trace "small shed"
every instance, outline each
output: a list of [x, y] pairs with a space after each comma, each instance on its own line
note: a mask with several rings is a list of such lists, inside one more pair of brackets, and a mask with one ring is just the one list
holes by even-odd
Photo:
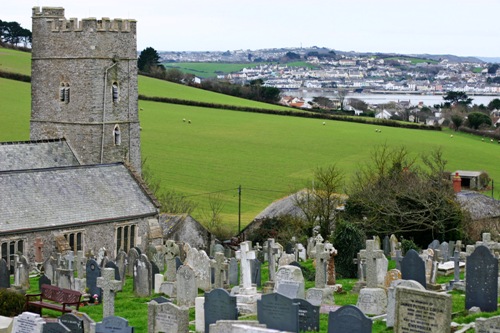
[[482, 171], [473, 171], [457, 170], [451, 174], [451, 178], [458, 174], [461, 179], [461, 187], [465, 189], [475, 190], [479, 190], [483, 189], [487, 186], [488, 182], [488, 176], [486, 172]]

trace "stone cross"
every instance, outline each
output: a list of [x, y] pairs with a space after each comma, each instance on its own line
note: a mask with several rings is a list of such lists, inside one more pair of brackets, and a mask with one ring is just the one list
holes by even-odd
[[256, 243], [253, 247], [253, 248], [256, 253], [257, 257], [258, 257], [260, 252], [261, 252], [263, 248], [262, 247], [259, 243], [260, 242], [256, 242]]
[[255, 252], [250, 250], [251, 246], [251, 241], [245, 241], [240, 244], [240, 250], [236, 252], [236, 258], [240, 260], [241, 274], [241, 282], [240, 284], [242, 289], [250, 289], [252, 288], [250, 259], [255, 259]]
[[39, 237], [38, 236], [35, 240], [34, 247], [35, 245], [35, 262], [43, 262], [43, 256], [42, 249], [44, 244], [43, 240]]
[[315, 256], [316, 263], [315, 286], [317, 288], [326, 288], [326, 268], [327, 262], [330, 258], [330, 253], [327, 251], [325, 251], [325, 244], [317, 242], [315, 247], [316, 251]]
[[70, 270], [73, 270], [74, 256], [74, 255], [73, 251], [69, 251], [64, 257], [64, 259], [66, 262], [66, 268]]
[[360, 255], [361, 259], [366, 259], [366, 284], [367, 288], [377, 288], [377, 278], [376, 263], [376, 259], [382, 258], [384, 256], [383, 251], [376, 248], [375, 240], [366, 240], [366, 249], [360, 251]]
[[176, 244], [176, 242], [172, 240], [168, 240], [165, 244], [166, 251], [164, 257], [166, 262], [167, 270], [165, 276], [165, 280], [169, 282], [172, 282], [176, 280], [176, 262], [175, 258], [179, 255], [180, 252], [178, 244]]
[[211, 260], [211, 267], [213, 267], [215, 276], [214, 277], [214, 288], [224, 288], [224, 284], [226, 273], [228, 270], [228, 264], [224, 255], [222, 252], [216, 252], [215, 255], [215, 260]]
[[101, 288], [103, 292], [103, 318], [114, 316], [114, 312], [115, 306], [114, 307], [115, 297], [115, 293], [122, 290], [122, 282], [119, 280], [114, 280], [115, 274], [114, 268], [104, 268], [102, 271], [102, 276], [97, 278], [97, 287]]
[[269, 238], [265, 247], [267, 251], [268, 264], [269, 270], [268, 268], [269, 274], [269, 281], [273, 281], [275, 280], [276, 270], [276, 257], [275, 257], [278, 253], [278, 249], [275, 245], [275, 241], [273, 238]]

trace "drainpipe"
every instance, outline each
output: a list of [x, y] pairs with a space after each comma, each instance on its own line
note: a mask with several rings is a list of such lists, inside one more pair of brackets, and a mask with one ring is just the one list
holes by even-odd
[[108, 71], [112, 68], [117, 64], [113, 58], [113, 64], [105, 69], [104, 76], [104, 81], [103, 102], [102, 123], [101, 145], [100, 162], [102, 165], [103, 161], [104, 141], [105, 124], [106, 104], [107, 81], [107, 79]]

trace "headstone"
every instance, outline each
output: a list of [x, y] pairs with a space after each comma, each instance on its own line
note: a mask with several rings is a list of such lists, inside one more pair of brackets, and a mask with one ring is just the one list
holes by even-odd
[[252, 284], [254, 284], [258, 287], [261, 287], [261, 262], [256, 258], [257, 259], [252, 259], [250, 262], [251, 272], [251, 276]]
[[30, 287], [29, 275], [30, 267], [26, 257], [24, 255], [20, 255], [14, 254], [14, 286], [24, 289], [29, 289]]
[[162, 304], [164, 303], [171, 302], [171, 300], [163, 296], [158, 296], [160, 297], [157, 297], [151, 300], [154, 301], [158, 304]]
[[296, 261], [306, 261], [307, 259], [306, 249], [302, 243], [297, 243], [295, 248], [296, 254]]
[[315, 280], [315, 288], [325, 288], [327, 280], [327, 264], [330, 257], [330, 253], [325, 250], [325, 244], [317, 242], [319, 243], [316, 243], [315, 252], [316, 269]]
[[77, 254], [75, 262], [75, 268], [77, 272], [77, 278], [81, 279], [85, 278], [86, 267], [86, 263], [87, 259], [85, 256], [83, 251], [77, 251]]
[[126, 252], [121, 249], [118, 252], [116, 259], [116, 265], [118, 268], [120, 276], [120, 280], [122, 281], [122, 285], [125, 281], [126, 271], [127, 256]]
[[177, 270], [176, 282], [177, 284], [177, 306], [185, 306], [189, 307], [194, 305], [197, 294], [197, 289], [195, 281], [195, 274], [193, 270], [190, 266], [184, 265]]
[[272, 293], [270, 294], [263, 294], [261, 300], [257, 300], [257, 316], [259, 323], [264, 324], [269, 328], [274, 329], [278, 329], [282, 331], [297, 332], [299, 331], [299, 304], [295, 303], [292, 299], [277, 293]]
[[43, 326], [43, 328], [42, 333], [71, 333], [72, 331], [67, 327], [63, 324], [59, 322], [46, 322]]
[[229, 261], [229, 284], [233, 286], [239, 284], [239, 275], [238, 271], [239, 267], [238, 264], [237, 259], [233, 257]]
[[121, 281], [121, 277], [120, 273], [119, 268], [114, 262], [110, 261], [105, 264], [105, 268], [112, 268], [114, 271], [114, 280], [116, 280]]
[[252, 293], [256, 293], [256, 288], [252, 286], [250, 260], [255, 259], [255, 252], [250, 250], [251, 248], [251, 242], [247, 241], [240, 243], [240, 250], [236, 252], [236, 258], [240, 260], [241, 275], [240, 278], [240, 293], [247, 294]]
[[127, 257], [128, 257], [127, 271], [127, 275], [132, 276], [133, 276], [134, 272], [134, 268], [135, 262], [140, 257], [140, 253], [138, 252], [136, 248], [131, 248], [128, 253]]
[[441, 261], [443, 261], [445, 262], [449, 260], [449, 244], [446, 242], [442, 242], [444, 243], [441, 243], [439, 248], [441, 256]]
[[204, 250], [199, 250], [199, 251], [195, 248], [191, 248], [187, 254], [184, 265], [189, 265], [193, 270], [195, 274], [197, 288], [207, 291], [211, 289], [211, 278], [210, 259]]
[[400, 280], [402, 276], [400, 271], [396, 269], [392, 269], [387, 272], [387, 273], [384, 280], [384, 284], [385, 288], [389, 288], [391, 285], [393, 281]]
[[204, 311], [205, 325], [205, 332], [209, 332], [209, 328], [210, 324], [217, 322], [219, 320], [237, 320], [238, 318], [237, 301], [235, 296], [231, 296], [226, 290], [222, 289], [215, 289], [210, 292], [205, 293]]
[[226, 261], [226, 259], [223, 252], [216, 252], [215, 254], [215, 258], [211, 263], [213, 271], [214, 284], [214, 288], [224, 288], [226, 277], [226, 273], [228, 269], [228, 265]]
[[434, 250], [439, 249], [440, 244], [439, 240], [433, 240], [428, 246], [428, 248]]
[[[151, 265], [152, 276], [151, 285], [153, 290], [157, 290], [155, 288], [155, 277], [157, 274], [162, 276], [162, 278], [161, 280], [162, 282], [164, 278], [163, 275], [160, 274], [160, 269], [154, 261], [150, 261]], [[158, 286], [158, 290], [159, 288], [161, 286]], [[160, 285], [161, 283], [160, 281]]]
[[391, 284], [387, 291], [388, 299], [387, 311], [386, 320], [386, 327], [393, 327], [394, 325], [396, 306], [396, 288], [399, 286], [403, 287], [412, 288], [425, 291], [425, 288], [419, 283], [415, 281], [411, 280], [394, 280]]
[[266, 328], [266, 325], [262, 324], [255, 320], [221, 320], [216, 323], [210, 325], [210, 332], [223, 333], [267, 333], [279, 333], [279, 331]]
[[103, 261], [106, 256], [107, 258], [107, 251], [105, 247], [100, 247], [98, 251], [95, 259], [97, 263], [98, 263], [100, 267], [103, 267]]
[[396, 250], [398, 250], [398, 242], [399, 242], [397, 238], [394, 234], [391, 234], [390, 239], [390, 254], [391, 258], [396, 256]]
[[277, 257], [279, 251], [277, 247], [273, 238], [269, 238], [266, 243], [265, 249], [267, 250], [268, 267], [269, 275], [269, 281], [274, 282], [275, 280], [276, 267]]
[[66, 313], [59, 317], [59, 321], [67, 327], [73, 333], [84, 333], [84, 325], [83, 320], [79, 317], [71, 313]]
[[170, 302], [165, 302], [159, 303], [152, 299], [148, 304], [148, 333], [157, 333], [161, 332], [166, 333], [189, 333], [189, 308], [182, 308]]
[[179, 252], [179, 247], [174, 240], [167, 240], [165, 244], [166, 249], [165, 250], [165, 258], [167, 269], [165, 273], [165, 280], [169, 282], [171, 282], [175, 281], [177, 268], [176, 263], [176, 258], [178, 258]]
[[402, 279], [407, 280], [414, 280], [420, 283], [425, 289], [426, 285], [425, 266], [423, 261], [415, 250], [412, 249], [407, 252], [405, 256], [401, 262], [401, 269]]
[[360, 290], [356, 306], [360, 309], [363, 313], [371, 315], [380, 315], [387, 312], [387, 304], [388, 300], [386, 291], [382, 288], [368, 288], [368, 287]]
[[88, 314], [81, 312], [73, 312], [73, 314], [82, 320], [83, 326], [83, 332], [87, 333], [95, 331], [92, 329], [95, 328], [95, 321], [91, 319], [88, 315]]
[[2, 258], [1, 260], [0, 258], [0, 288], [10, 288], [10, 271], [6, 261]]
[[151, 263], [150, 263], [145, 254], [141, 254], [141, 256], [135, 261], [134, 268], [133, 281], [134, 285], [134, 294], [139, 297], [146, 297], [151, 295], [152, 287], [152, 279], [153, 279]]
[[289, 265], [291, 262], [295, 261], [295, 254], [293, 254], [283, 253], [279, 259], [278, 263], [278, 267], [279, 266]]
[[482, 312], [492, 312], [497, 310], [498, 304], [498, 259], [494, 257], [486, 246], [480, 244], [467, 259], [466, 264], [466, 286], [465, 305], [466, 309], [476, 306], [480, 308]]
[[68, 269], [58, 268], [56, 271], [58, 276], [57, 280], [58, 282], [57, 286], [61, 288], [68, 289], [74, 289], [74, 272], [72, 269]]
[[102, 322], [96, 324], [95, 333], [134, 333], [134, 327], [129, 326], [128, 321], [123, 318], [115, 316], [111, 316], [103, 318]]
[[360, 333], [372, 333], [372, 320], [364, 315], [362, 311], [355, 306], [351, 305], [346, 305], [341, 307], [341, 308], [334, 312], [330, 312], [328, 318], [328, 333], [349, 333], [353, 332]]
[[388, 235], [386, 235], [383, 240], [383, 247], [384, 255], [386, 256], [391, 256], [390, 239]]
[[23, 313], [15, 317], [13, 321], [12, 333], [38, 333], [42, 332], [42, 328], [45, 322], [39, 315], [34, 313], [28, 312], [23, 312]]
[[292, 301], [299, 305], [299, 329], [302, 333], [302, 331], [319, 331], [320, 321], [320, 307], [312, 304], [306, 300], [297, 298]]
[[86, 285], [88, 289], [88, 293], [90, 294], [92, 300], [93, 299], [96, 294], [97, 298], [100, 302], [101, 298], [101, 290], [97, 285], [97, 278], [101, 276], [101, 270], [97, 262], [93, 259], [88, 259], [86, 265]]
[[288, 265], [280, 267], [276, 275], [276, 279], [274, 288], [274, 292], [279, 293], [292, 299], [296, 298], [300, 298], [305, 299], [305, 284], [301, 269], [294, 266]]
[[44, 273], [52, 282], [52, 283], [56, 284], [55, 280], [56, 276], [57, 262], [55, 258], [51, 256], [48, 257], [43, 264], [43, 267]]
[[49, 278], [48, 280], [48, 277], [43, 274], [43, 275], [40, 276], [39, 280], [38, 284], [39, 282], [39, 289], [37, 290], [41, 290], [41, 286], [45, 284], [50, 285], [51, 285], [51, 282]]
[[451, 295], [429, 291], [425, 291], [403, 287], [396, 287], [396, 311], [394, 325], [394, 333], [430, 332], [435, 333], [449, 333], [451, 321], [452, 303]]
[[115, 279], [120, 276], [116, 274], [116, 270], [113, 268], [104, 268], [102, 273], [102, 277], [97, 277], [97, 287], [101, 288], [103, 296], [103, 317], [114, 316], [114, 312], [115, 308], [114, 304], [115, 300], [115, 295], [116, 291], [122, 290], [122, 283], [120, 279]]
[[493, 316], [495, 317], [485, 318], [477, 318], [475, 321], [475, 332], [478, 333], [493, 333], [500, 332], [500, 316]]
[[374, 240], [366, 240], [366, 249], [360, 251], [361, 260], [362, 259], [366, 260], [366, 286], [369, 288], [378, 288], [378, 283], [377, 264], [376, 260], [384, 257], [383, 251], [376, 248], [376, 244]]

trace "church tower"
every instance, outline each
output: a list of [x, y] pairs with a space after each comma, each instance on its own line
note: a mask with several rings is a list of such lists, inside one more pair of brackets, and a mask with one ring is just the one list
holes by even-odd
[[65, 19], [64, 8], [54, 7], [34, 7], [32, 15], [32, 107], [30, 129], [31, 140], [65, 138], [82, 164], [95, 164], [127, 161], [136, 171], [141, 172], [140, 133], [138, 107], [136, 21], [104, 18], [100, 20], [93, 18], [79, 20], [75, 18]]

